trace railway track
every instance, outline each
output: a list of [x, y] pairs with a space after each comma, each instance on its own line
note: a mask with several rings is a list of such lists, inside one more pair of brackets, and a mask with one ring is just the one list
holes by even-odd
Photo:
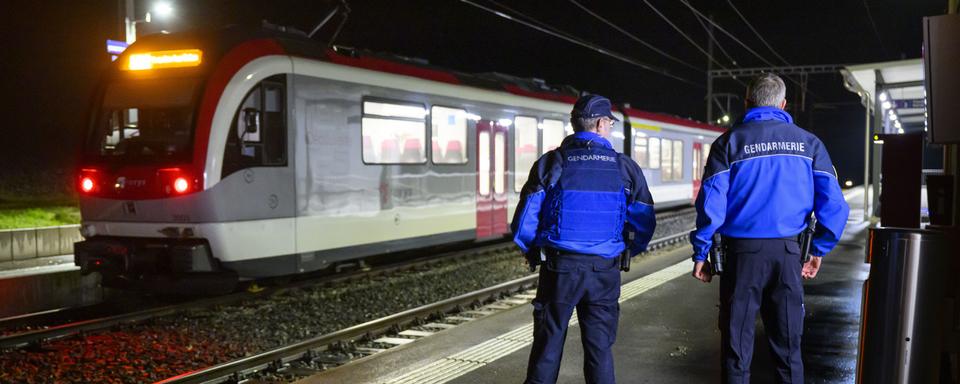
[[[532, 290], [536, 285], [538, 274], [532, 274], [511, 281], [398, 313], [392, 315], [251, 356], [172, 377], [159, 383], [172, 384], [240, 382], [258, 375], [281, 376], [281, 381], [291, 381], [323, 370], [309, 367], [319, 365], [325, 368], [343, 364], [353, 359], [331, 362], [328, 357], [332, 354], [342, 354], [344, 350], [353, 350], [356, 359], [379, 352], [387, 348], [357, 348], [356, 344], [384, 344], [403, 345], [399, 338], [383, 337], [394, 333], [412, 343], [416, 338], [428, 336], [431, 332], [416, 331], [410, 332], [410, 328], [419, 327], [446, 329], [442, 322], [444, 318], [453, 317], [453, 322], [461, 322], [469, 318], [457, 315], [466, 312], [489, 314], [494, 311], [465, 310], [465, 308], [483, 308], [483, 303], [494, 303], [487, 308], [506, 309], [532, 300]], [[686, 241], [687, 232], [682, 232], [652, 240], [648, 252]], [[500, 304], [503, 300], [511, 304], [506, 305]], [[277, 380], [276, 376], [267, 381]]]
[[[343, 283], [358, 278], [389, 274], [407, 270], [422, 268], [442, 262], [471, 257], [482, 254], [511, 248], [510, 242], [498, 242], [464, 251], [453, 251], [380, 266], [365, 270], [360, 270], [300, 281], [274, 289], [267, 288], [263, 291], [257, 292], [244, 291], [226, 295], [167, 305], [110, 316], [94, 318], [47, 326], [37, 329], [0, 336], [0, 351], [29, 346], [76, 335], [110, 328], [120, 324], [131, 323], [174, 314], [198, 308], [203, 308], [220, 305], [228, 305], [268, 295], [277, 294], [304, 286]], [[29, 322], [29, 315], [10, 319], [10, 323], [23, 324]], [[39, 313], [35, 317], [50, 316], [45, 313]], [[1, 322], [0, 328], [5, 328]]]
[[[201, 317], [220, 317], [223, 310], [240, 307], [243, 313], [227, 315], [214, 326], [202, 326], [198, 329], [214, 329], [240, 321], [255, 325], [236, 329], [235, 334], [249, 335], [251, 341], [272, 336], [261, 336], [261, 331], [271, 328], [255, 320], [259, 312], [244, 310], [256, 307], [249, 302], [277, 301], [266, 308], [286, 316], [290, 303], [283, 298], [312, 295], [315, 302], [323, 304], [339, 296], [315, 296], [314, 287], [348, 287], [383, 284], [399, 279], [406, 283], [380, 287], [385, 291], [407, 290], [420, 282], [417, 274], [427, 271], [449, 269], [449, 263], [459, 263], [480, 272], [489, 268], [484, 260], [494, 260], [502, 266], [507, 261], [520, 277], [503, 283], [507, 279], [489, 280], [495, 286], [471, 284], [445, 296], [440, 293], [430, 297], [452, 297], [437, 302], [433, 299], [411, 298], [407, 304], [376, 310], [377, 316], [329, 316], [312, 324], [327, 324], [332, 318], [337, 326], [319, 327], [305, 323], [297, 328], [317, 329], [308, 333], [300, 332], [266, 343], [238, 349], [234, 345], [232, 354], [208, 349], [205, 358], [181, 367], [165, 366], [147, 381], [161, 380], [179, 372], [194, 371], [165, 379], [169, 382], [229, 382], [259, 375], [304, 376], [407, 342], [404, 338], [419, 337], [456, 325], [472, 316], [525, 303], [533, 297], [526, 291], [534, 287], [536, 277], [525, 273], [509, 242], [487, 244], [467, 250], [461, 250], [374, 267], [370, 269], [308, 279], [257, 293], [246, 292], [160, 307], [102, 318], [79, 321], [38, 330], [0, 337], [0, 349], [11, 355], [6, 358], [0, 353], [0, 369], [15, 373], [24, 361], [43, 360], [29, 354], [53, 350], [63, 351], [89, 363], [84, 371], [101, 371], [103, 376], [57, 377], [41, 378], [27, 382], [88, 382], [119, 374], [111, 371], [111, 363], [101, 364], [103, 351], [89, 352], [90, 345], [116, 344], [117, 333], [120, 345], [130, 345], [141, 328], [163, 335], [171, 330], [193, 329], [198, 323], [178, 320], [202, 311]], [[692, 208], [658, 213], [658, 230], [650, 250], [684, 241], [693, 213]], [[178, 333], [159, 344], [181, 342], [204, 343]], [[376, 300], [363, 299], [344, 304], [355, 308], [376, 305]], [[113, 347], [116, 354], [127, 354], [127, 347]], [[178, 353], [169, 353], [160, 359], [179, 359]], [[462, 281], [454, 279], [445, 284], [463, 285]], [[336, 313], [324, 304], [318, 310]], [[19, 372], [5, 377], [17, 381]], [[52, 363], [54, 372], [60, 370], [58, 363]], [[152, 363], [147, 363], [142, 369], [151, 369]], [[143, 351], [128, 353], [137, 357]], [[315, 312], [308, 312], [308, 317], [316, 317]], [[6, 379], [0, 371], [0, 383]], [[494, 302], [479, 309], [486, 302]]]

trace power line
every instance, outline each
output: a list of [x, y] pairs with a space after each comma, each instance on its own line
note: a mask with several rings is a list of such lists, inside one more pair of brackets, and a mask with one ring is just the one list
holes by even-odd
[[740, 45], [746, 50], [758, 58], [765, 63], [770, 66], [777, 66], [770, 62], [744, 43], [731, 33], [726, 30], [719, 25], [708, 17], [704, 15], [690, 4], [687, 0], [678, 0], [696, 14], [725, 34]]
[[778, 53], [763, 37], [752, 25], [738, 9], [731, 0], [727, 0], [727, 2], [734, 11], [747, 26], [758, 38], [772, 53], [784, 63], [790, 66], [791, 64]]
[[[696, 14], [725, 34], [749, 52], [771, 67], [776, 67], [776, 65], [766, 59], [740, 40], [731, 33], [693, 7], [687, 0], [678, 0]], [[800, 82], [786, 75], [786, 79], [801, 87], [802, 89], [806, 89], [806, 86]], [[814, 96], [819, 98], [819, 96], [807, 89], [805, 93], [809, 93]]]
[[699, 87], [703, 87], [700, 84], [679, 76], [670, 73], [664, 69], [641, 62], [621, 54], [598, 46], [582, 40], [569, 34], [548, 26], [547, 25], [521, 13], [522, 17], [533, 21], [525, 21], [504, 13], [476, 3], [470, 0], [459, 0], [462, 2], [506, 19], [526, 26], [569, 42], [614, 58], [632, 65]]
[[725, 69], [727, 68], [724, 65], [713, 58], [714, 57], [699, 45], [688, 35], [684, 32], [677, 26], [666, 16], [662, 13], [651, 3], [647, 0], [643, 0], [645, 4], [649, 7], [662, 19], [668, 24], [676, 31], [680, 34], [691, 44], [707, 57], [710, 61], [714, 63], [718, 66]]
[[727, 51], [721, 44], [718, 39], [716, 39], [712, 33], [709, 33], [708, 27], [698, 15], [694, 13], [694, 16], [703, 29], [707, 32], [709, 39], [713, 40], [714, 43], [731, 63], [733, 66], [737, 66], [737, 62]]
[[881, 38], [875, 22], [867, 2], [866, 0], [863, 0], [863, 4], [865, 9], [873, 31], [884, 53], [884, 56], [888, 56], [888, 52]]
[[660, 49], [643, 40], [603, 17], [587, 8], [575, 0], [570, 0], [570, 2], [595, 18], [605, 23], [612, 28], [620, 32], [631, 39], [660, 54], [665, 57], [670, 59], [689, 68], [699, 71], [702, 69], [675, 57]]

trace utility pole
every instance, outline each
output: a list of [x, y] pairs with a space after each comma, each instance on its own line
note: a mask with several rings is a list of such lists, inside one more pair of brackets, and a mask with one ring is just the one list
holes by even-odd
[[136, 34], [135, 19], [136, 21], [134, 6], [134, 0], [125, 0], [125, 16], [124, 20], [125, 34], [125, 40], [128, 44], [132, 44], [136, 39]]
[[[706, 121], [711, 124], [713, 123], [713, 76], [712, 72], [713, 66], [713, 52], [714, 48], [713, 29], [713, 23], [708, 23], [707, 31], [708, 37], [707, 77], [706, 94]], [[710, 18], [712, 22], [713, 18], [711, 14]]]

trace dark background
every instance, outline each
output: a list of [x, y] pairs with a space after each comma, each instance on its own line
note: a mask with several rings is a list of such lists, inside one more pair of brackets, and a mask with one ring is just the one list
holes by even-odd
[[[535, 77], [605, 95], [640, 109], [705, 120], [705, 80], [706, 58], [641, 1], [616, 0], [602, 1], [579, 0], [583, 5], [666, 52], [700, 69], [683, 67], [633, 41], [566, 1], [501, 1], [510, 11], [488, 0], [473, 1], [521, 18], [521, 13], [587, 41], [701, 84], [691, 85], [605, 56], [454, 0], [349, 1], [352, 10], [336, 44], [423, 58], [435, 65], [468, 72], [500, 72], [523, 77]], [[123, 1], [4, 1], [0, 13], [0, 31], [4, 37], [0, 50], [0, 92], [3, 96], [2, 149], [0, 155], [0, 199], [14, 195], [71, 193], [74, 158], [95, 84], [110, 62], [105, 50], [105, 39], [123, 40]], [[742, 13], [789, 64], [853, 64], [921, 57], [921, 17], [945, 13], [947, 0], [834, 0], [800, 1], [731, 0]], [[842, 179], [862, 183], [863, 111], [856, 96], [843, 88], [840, 74], [811, 76], [805, 112], [798, 111], [799, 96], [796, 85], [788, 80], [788, 107], [799, 123], [825, 140]], [[174, 18], [138, 25], [140, 35], [198, 27], [267, 21], [309, 31], [336, 1], [173, 0]], [[690, 2], [773, 64], [784, 65], [765, 47], [724, 0]], [[705, 48], [707, 35], [691, 11], [676, 0], [648, 0]], [[727, 67], [754, 67], [767, 65], [718, 32], [719, 42], [735, 62], [716, 49], [717, 60]], [[744, 85], [728, 79], [717, 82], [716, 91], [743, 95]], [[336, 20], [321, 31], [318, 41], [327, 42]], [[155, 2], [136, 1], [138, 18]], [[743, 110], [739, 104], [734, 116]]]

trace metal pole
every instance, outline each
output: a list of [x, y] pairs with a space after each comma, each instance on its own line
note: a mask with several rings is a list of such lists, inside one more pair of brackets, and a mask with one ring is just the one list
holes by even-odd
[[865, 222], [869, 222], [871, 218], [869, 193], [870, 179], [870, 148], [872, 140], [870, 116], [871, 114], [871, 107], [869, 103], [864, 103], [865, 111], [865, 126], [864, 159], [863, 202], [863, 214]]
[[[713, 125], [713, 76], [711, 72], [712, 68], [713, 54], [713, 23], [708, 23], [707, 33], [708, 35], [708, 46], [707, 69], [707, 88], [706, 101], [707, 105], [706, 116], [706, 121]], [[712, 21], [712, 14], [711, 19]]]
[[136, 38], [135, 19], [134, 0], [125, 0], [125, 9], [126, 17], [124, 18], [125, 32], [125, 39], [128, 44], [131, 44], [135, 42]]

